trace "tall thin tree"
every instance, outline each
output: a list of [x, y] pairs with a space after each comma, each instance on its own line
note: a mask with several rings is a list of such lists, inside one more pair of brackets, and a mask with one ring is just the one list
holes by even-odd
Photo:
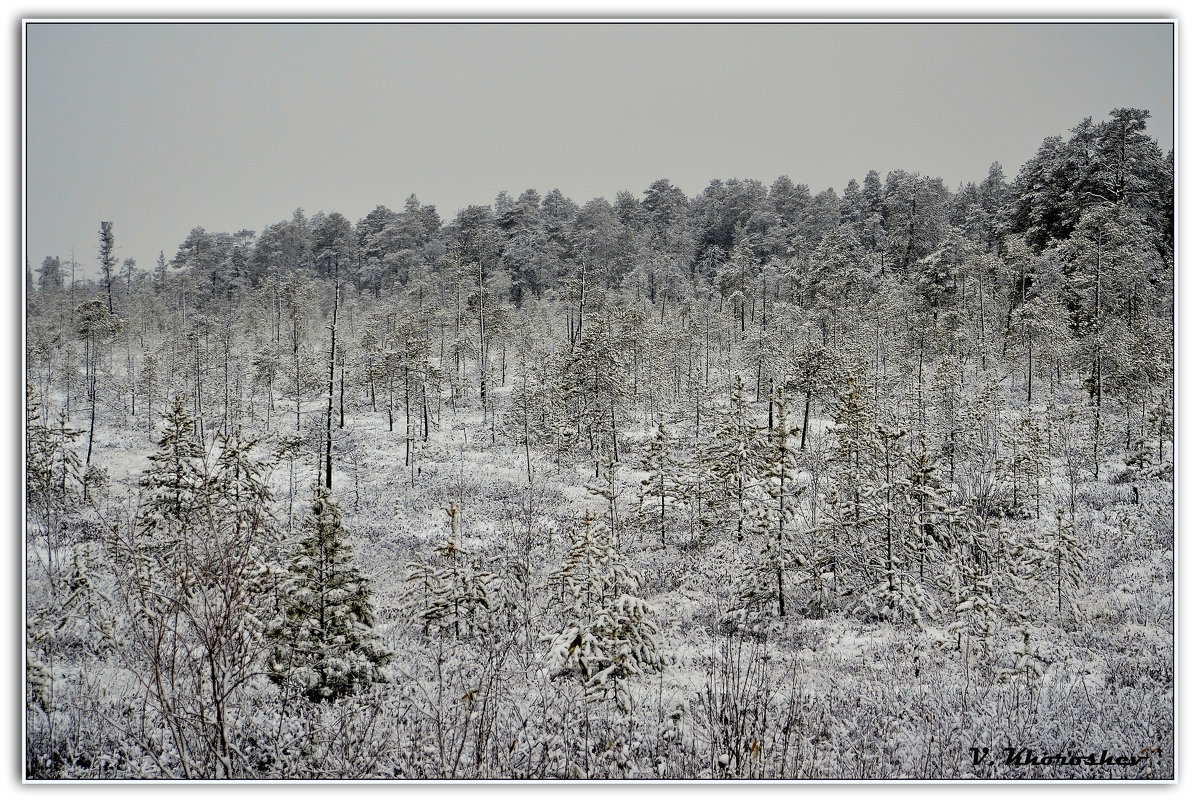
[[113, 223], [109, 221], [101, 221], [99, 258], [101, 265], [104, 287], [106, 288], [109, 314], [114, 314], [112, 291], [113, 273], [116, 263], [113, 228]]
[[330, 342], [328, 396], [326, 423], [325, 480], [325, 487], [329, 492], [332, 487], [332, 436], [331, 432], [334, 400], [336, 341], [340, 284], [339, 279], [339, 260], [337, 256], [334, 263], [334, 292], [333, 315], [330, 328]]

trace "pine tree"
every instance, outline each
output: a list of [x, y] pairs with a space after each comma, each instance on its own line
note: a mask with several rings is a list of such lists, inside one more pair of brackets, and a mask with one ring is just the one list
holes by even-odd
[[883, 619], [904, 618], [922, 627], [924, 618], [938, 614], [938, 605], [925, 586], [926, 565], [946, 533], [940, 524], [947, 519], [946, 506], [939, 501], [944, 492], [934, 475], [935, 466], [922, 449], [917, 456], [909, 453], [906, 430], [875, 421], [864, 404], [855, 380], [850, 382], [837, 407], [833, 429], [839, 445], [831, 460], [833, 485], [825, 515], [826, 538], [837, 573], [844, 566], [851, 572], [844, 592], [861, 594], [853, 610]]
[[715, 484], [709, 491], [708, 505], [722, 526], [735, 528], [736, 538], [739, 543], [744, 541], [748, 498], [756, 490], [758, 470], [757, 449], [758, 445], [757, 428], [753, 422], [741, 377], [737, 375], [727, 409], [720, 413], [712, 436], [705, 450], [704, 459]]
[[287, 578], [282, 583], [281, 617], [271, 629], [274, 646], [269, 659], [269, 673], [275, 684], [299, 690], [311, 701], [333, 700], [385, 680], [380, 669], [392, 656], [377, 643], [371, 631], [373, 621], [369, 584], [353, 565], [339, 508], [324, 486], [315, 486], [310, 512], [302, 524], [298, 547], [290, 559]]
[[51, 293], [63, 290], [64, 283], [61, 259], [57, 257], [51, 257], [47, 256], [39, 269], [38, 288], [41, 292]]
[[1003, 619], [1010, 623], [1020, 623], [1034, 617], [1030, 610], [1037, 606], [1039, 595], [1035, 579], [1037, 555], [1035, 534], [1027, 528], [1039, 524], [1035, 522], [1024, 525], [1008, 525], [1004, 517], [999, 514], [987, 522], [985, 538], [990, 544], [991, 562], [991, 574], [993, 581], [993, 600]]
[[626, 709], [628, 698], [625, 679], [648, 668], [660, 669], [663, 663], [663, 655], [655, 638], [659, 630], [649, 618], [650, 608], [635, 594], [641, 590], [641, 580], [617, 551], [611, 531], [587, 512], [582, 527], [573, 534], [571, 547], [562, 567], [550, 576], [551, 587], [558, 586], [564, 613], [563, 631], [554, 638], [552, 650], [566, 669], [577, 671], [584, 678], [589, 698], [599, 698], [611, 693], [619, 706]]
[[165, 416], [162, 434], [156, 442], [157, 450], [148, 457], [151, 465], [141, 480], [143, 513], [137, 522], [146, 548], [171, 560], [178, 570], [186, 571], [185, 561], [201, 507], [210, 495], [203, 450], [191, 437], [193, 421], [187, 413], [181, 397], [175, 397], [172, 406]]
[[1172, 469], [1172, 463], [1165, 460], [1165, 442], [1173, 442], [1173, 448], [1166, 453], [1173, 453], [1174, 447], [1174, 421], [1169, 400], [1168, 393], [1165, 391], [1160, 393], [1158, 401], [1152, 409], [1150, 414], [1148, 430], [1157, 443], [1158, 447], [1156, 458], [1156, 465], [1160, 473]]
[[511, 393], [503, 414], [502, 428], [509, 439], [523, 447], [527, 482], [532, 482], [531, 443], [549, 438], [539, 421], [546, 418], [546, 406], [548, 402], [548, 388], [542, 380], [541, 370], [532, 365], [527, 357], [528, 344], [524, 344], [519, 354]]
[[101, 270], [101, 285], [106, 288], [108, 313], [114, 316], [114, 309], [112, 297], [112, 284], [116, 277], [114, 272], [116, 265], [114, 238], [111, 221], [101, 221], [101, 227], [99, 232], [100, 242], [99, 255]]
[[26, 666], [27, 701], [53, 716], [61, 713], [55, 709], [55, 682], [64, 679], [60, 658], [68, 651], [94, 654], [106, 650], [114, 634], [113, 623], [103, 595], [93, 580], [97, 546], [88, 542], [73, 542], [70, 534], [79, 510], [82, 489], [81, 462], [72, 444], [82, 432], [69, 428], [63, 411], [56, 425], [50, 425], [34, 395], [33, 386], [27, 383], [26, 430], [26, 531], [42, 540], [29, 543], [30, 564], [39, 563], [45, 568], [45, 593], [27, 593], [25, 662]]
[[1000, 490], [997, 480], [999, 455], [1003, 448], [1004, 435], [1002, 428], [1004, 406], [997, 381], [988, 381], [979, 387], [972, 397], [963, 402], [958, 417], [958, 432], [954, 457], [958, 466], [954, 482], [962, 495], [973, 499], [973, 512], [987, 517], [1001, 507]]
[[997, 463], [999, 478], [1002, 484], [1009, 484], [1011, 489], [1011, 501], [1008, 513], [1014, 517], [1030, 517], [1032, 511], [1035, 518], [1039, 517], [1042, 501], [1042, 482], [1046, 471], [1045, 446], [1041, 431], [1029, 409], [1024, 409], [1016, 426], [1009, 432], [1009, 451], [1002, 454]]
[[788, 402], [780, 388], [772, 399], [775, 411], [773, 425], [766, 432], [758, 453], [760, 493], [749, 496], [750, 524], [760, 535], [760, 550], [749, 563], [750, 576], [742, 592], [743, 608], [732, 614], [741, 623], [752, 624], [754, 615], [772, 607], [780, 618], [787, 615], [787, 597], [790, 587], [788, 572], [792, 560], [805, 567], [808, 560], [792, 556], [795, 517], [803, 487], [795, 486], [799, 468], [796, 462], [798, 429], [790, 426]]
[[459, 541], [458, 511], [453, 502], [446, 510], [449, 520], [449, 533], [446, 543], [435, 548], [436, 559], [411, 562], [408, 567], [405, 601], [417, 618], [422, 621], [424, 634], [429, 634], [433, 628], [436, 634], [448, 632], [457, 638], [489, 630], [491, 623], [490, 589], [494, 583], [492, 574], [479, 568]]
[[605, 510], [600, 517], [602, 523], [606, 525], [614, 546], [619, 546], [624, 536], [621, 508], [618, 503], [626, 488], [621, 481], [621, 463], [606, 457], [597, 461], [597, 474], [593, 481], [586, 485], [586, 491], [604, 500]]
[[67, 426], [65, 412], [61, 412], [57, 425], [51, 425], [45, 420], [42, 405], [36, 400], [32, 384], [26, 384], [26, 494], [28, 522], [41, 529], [46, 538], [48, 567], [53, 571], [59, 533], [67, 526], [66, 517], [77, 510], [81, 499], [83, 482], [80, 458], [73, 444], [83, 432]]
[[184, 777], [230, 778], [241, 771], [237, 723], [250, 679], [259, 674], [266, 647], [263, 619], [271, 613], [271, 575], [266, 556], [276, 543], [266, 463], [252, 455], [254, 443], [235, 436], [220, 438], [214, 465], [189, 437], [192, 424], [180, 400], [175, 400], [149, 469], [141, 480], [142, 494], [135, 524], [129, 531], [114, 526], [109, 547], [115, 570], [121, 613], [130, 631], [120, 640], [127, 651], [122, 658], [140, 680], [147, 706], [156, 712], [163, 732], [168, 732]]
[[93, 450], [95, 426], [99, 399], [99, 377], [103, 347], [114, 341], [122, 327], [122, 321], [110, 313], [98, 299], [81, 303], [75, 310], [72, 317], [76, 325], [75, 333], [84, 343], [85, 382], [89, 404], [89, 422], [86, 454], [84, 458], [84, 502], [88, 500], [90, 486], [99, 476], [92, 472], [91, 459]]
[[[948, 627], [948, 632], [955, 635], [957, 650], [964, 650], [966, 674], [969, 668], [969, 657], [974, 654], [987, 659], [990, 653], [990, 641], [996, 626], [995, 580], [992, 570], [991, 545], [984, 532], [972, 525], [959, 526], [959, 533], [951, 547], [952, 609], [954, 620]], [[975, 637], [976, 645], [962, 646], [962, 639], [967, 637], [970, 643]]]
[[[930, 548], [928, 522], [921, 505], [933, 497], [926, 469], [907, 471], [912, 462], [905, 448], [906, 431], [880, 424], [875, 428], [876, 460], [878, 470], [876, 482], [863, 493], [873, 498], [877, 503], [873, 517], [881, 554], [878, 558], [884, 578], [877, 587], [870, 590], [859, 605], [883, 619], [890, 619], [896, 616], [911, 620], [918, 627], [923, 627], [923, 618], [939, 613], [934, 599], [928, 594], [921, 579], [926, 553]], [[917, 548], [920, 552], [919, 576], [910, 570], [909, 558]]]
[[141, 369], [136, 381], [136, 387], [146, 401], [146, 418], [148, 430], [151, 435], [153, 422], [153, 399], [159, 387], [161, 376], [161, 369], [157, 358], [151, 353], [146, 353], [142, 360]]
[[1014, 679], [1020, 677], [1026, 681], [1028, 685], [1037, 686], [1043, 677], [1044, 671], [1031, 646], [1031, 639], [1030, 630], [1024, 626], [1021, 630], [1022, 642], [1020, 646], [1014, 648], [1012, 655], [1014, 659], [1014, 665], [1010, 668], [1001, 668], [998, 672], [996, 679], [999, 683], [1008, 683]]
[[838, 444], [829, 457], [830, 483], [825, 511], [823, 553], [816, 568], [819, 574], [832, 574], [835, 595], [851, 594], [861, 586], [868, 586], [877, 580], [876, 566], [871, 559], [870, 531], [874, 520], [867, 488], [875, 481], [876, 469], [874, 462], [875, 447], [872, 414], [863, 399], [860, 387], [855, 379], [850, 379], [834, 410], [832, 431]]
[[806, 450], [811, 410], [813, 399], [830, 383], [835, 367], [833, 360], [836, 355], [821, 343], [812, 339], [809, 330], [794, 356], [792, 367], [795, 373], [795, 381], [803, 397], [803, 411], [799, 451]]
[[1079, 622], [1081, 618], [1081, 610], [1076, 598], [1077, 591], [1083, 587], [1085, 554], [1079, 543], [1073, 521], [1066, 518], [1064, 509], [1060, 506], [1056, 511], [1056, 525], [1050, 535], [1036, 534], [1031, 543], [1032, 551], [1027, 560], [1032, 577], [1038, 585], [1049, 589], [1056, 602], [1056, 619], [1064, 620], [1065, 611], [1069, 619]]
[[952, 494], [950, 488], [943, 486], [938, 475], [938, 463], [923, 445], [915, 446], [908, 455], [909, 485], [905, 501], [909, 507], [910, 519], [908, 550], [917, 563], [918, 583], [922, 586], [927, 586], [929, 578], [926, 573], [928, 565], [939, 560], [950, 548], [963, 511], [952, 507], [949, 502]]
[[612, 461], [619, 461], [617, 434], [617, 408], [623, 404], [627, 392], [628, 374], [625, 363], [624, 344], [614, 333], [607, 314], [593, 318], [590, 328], [584, 330], [562, 368], [562, 389], [574, 427], [587, 437], [590, 455], [597, 464], [611, 452]]
[[1062, 471], [1067, 481], [1067, 504], [1070, 521], [1075, 518], [1076, 510], [1077, 488], [1087, 472], [1091, 472], [1093, 455], [1090, 440], [1095, 438], [1096, 422], [1092, 410], [1085, 406], [1076, 406], [1069, 404], [1058, 421], [1056, 436]]
[[715, 527], [718, 510], [715, 490], [719, 482], [713, 472], [716, 466], [711, 446], [713, 441], [701, 414], [702, 408], [701, 385], [694, 388], [695, 398], [695, 428], [691, 441], [688, 457], [676, 462], [674, 474], [678, 493], [685, 498], [688, 512], [687, 519], [690, 542], [703, 544], [706, 534]]
[[647, 498], [658, 499], [660, 505], [659, 516], [659, 532], [661, 545], [666, 547], [667, 499], [671, 500], [672, 504], [681, 503], [686, 499], [678, 477], [684, 467], [675, 453], [675, 440], [664, 421], [660, 420], [653, 437], [647, 445], [641, 467], [649, 473], [648, 477], [642, 481], [640, 491], [643, 504]]

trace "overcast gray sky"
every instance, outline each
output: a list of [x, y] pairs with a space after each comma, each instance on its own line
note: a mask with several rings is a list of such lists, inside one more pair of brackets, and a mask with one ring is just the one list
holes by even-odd
[[876, 170], [906, 169], [941, 177], [949, 187], [983, 178], [991, 161], [1000, 161], [1010, 179], [1046, 136], [1065, 133], [1085, 116], [1103, 120], [1117, 106], [1149, 108], [1151, 132], [1165, 150], [1174, 146], [1173, 27], [1169, 24], [486, 24], [29, 24], [27, 32], [27, 249], [35, 269], [46, 255], [70, 256], [94, 270], [100, 220], [113, 220], [119, 258], [134, 257], [147, 270], [162, 249], [168, 259], [195, 225], [211, 231], [260, 230], [302, 207], [309, 213], [339, 211], [354, 222], [380, 203], [398, 209], [410, 193], [436, 206], [446, 222], [465, 205], [491, 203], [498, 192], [559, 189], [578, 203], [627, 188], [637, 194], [663, 176], [693, 197], [714, 178], [755, 178], [767, 183], [784, 173], [818, 191]]

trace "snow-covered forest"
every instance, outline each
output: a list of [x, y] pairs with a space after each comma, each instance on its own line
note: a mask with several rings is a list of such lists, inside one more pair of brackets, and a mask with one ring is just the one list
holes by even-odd
[[612, 778], [923, 779], [1171, 778], [1174, 772], [1173, 159], [1146, 134], [1147, 111], [1123, 108], [1045, 140], [1016, 177], [997, 165], [954, 190], [926, 174], [877, 170], [817, 195], [794, 179], [715, 181], [691, 197], [668, 181], [584, 202], [530, 189], [466, 208], [449, 222], [412, 195], [396, 211], [381, 205], [354, 223], [338, 212], [302, 212], [259, 231], [193, 231], [151, 267], [117, 257], [121, 220], [98, 221], [95, 251], [31, 262], [26, 289], [25, 776], [34, 779]]

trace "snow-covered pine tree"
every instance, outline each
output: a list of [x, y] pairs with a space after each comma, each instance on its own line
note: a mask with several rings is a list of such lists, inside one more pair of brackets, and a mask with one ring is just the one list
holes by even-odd
[[[564, 389], [558, 386], [551, 386], [547, 403], [542, 410], [542, 428], [554, 452], [556, 470], [561, 470], [563, 455], [573, 453], [581, 439], [578, 427], [573, 423], [568, 407], [568, 400]], [[552, 381], [561, 374], [562, 368], [557, 363], [560, 359], [557, 353], [553, 358], [548, 358], [545, 375], [550, 376]]]
[[761, 534], [760, 550], [749, 563], [749, 576], [742, 590], [743, 608], [730, 614], [739, 623], [751, 625], [755, 616], [773, 607], [779, 617], [787, 615], [787, 596], [791, 588], [788, 573], [792, 560], [806, 566], [808, 559], [791, 556], [798, 500], [804, 488], [796, 485], [798, 466], [796, 462], [798, 429], [789, 422], [789, 404], [780, 387], [773, 397], [774, 423], [767, 431], [757, 455], [761, 492], [748, 498], [751, 526]]
[[[1173, 464], [1164, 460], [1164, 442], [1173, 439], [1174, 429], [1166, 385], [1170, 385], [1170, 368], [1159, 357], [1160, 364], [1152, 369], [1162, 378], [1155, 382], [1160, 388], [1156, 394], [1155, 401], [1148, 409], [1147, 403], [1153, 391], [1149, 381], [1141, 388], [1133, 388], [1142, 399], [1140, 419], [1138, 423], [1138, 433], [1127, 454], [1125, 461], [1127, 470], [1122, 478], [1132, 482], [1149, 479], [1163, 480], [1171, 476]], [[1135, 503], [1140, 503], [1139, 487], [1137, 483], [1132, 487]], [[1130, 436], [1129, 419], [1127, 415], [1127, 440]], [[1130, 407], [1127, 403], [1126, 411], [1129, 416]]]
[[140, 372], [136, 380], [136, 387], [145, 400], [147, 427], [151, 437], [154, 417], [153, 412], [153, 399], [158, 390], [161, 379], [161, 367], [156, 356], [152, 353], [145, 353], [142, 359]]
[[835, 568], [835, 552], [832, 547], [831, 536], [826, 508], [834, 496], [829, 489], [829, 460], [832, 444], [830, 434], [807, 437], [805, 429], [800, 436], [800, 443], [807, 442], [806, 451], [801, 446], [799, 465], [806, 479], [805, 489], [809, 506], [809, 528], [797, 542], [791, 563], [807, 573], [806, 581], [810, 584], [810, 593], [801, 614], [814, 619], [821, 619], [828, 609], [835, 608], [835, 589], [829, 582]]
[[1150, 412], [1149, 419], [1148, 432], [1157, 444], [1156, 466], [1160, 475], [1171, 470], [1171, 463], [1165, 461], [1165, 442], [1173, 442], [1173, 448], [1166, 451], [1170, 455], [1174, 448], [1174, 419], [1171, 411], [1172, 407], [1167, 390], [1158, 392], [1158, 399]]
[[610, 454], [613, 461], [619, 461], [617, 435], [617, 410], [624, 402], [627, 393], [628, 373], [625, 362], [624, 343], [613, 333], [608, 314], [593, 316], [590, 326], [585, 328], [562, 367], [561, 386], [572, 421], [580, 437], [587, 440], [589, 452], [599, 472], [600, 461]]
[[507, 438], [513, 443], [521, 445], [524, 454], [527, 483], [532, 482], [531, 446], [548, 439], [549, 435], [542, 423], [546, 419], [547, 388], [542, 381], [541, 370], [530, 362], [526, 352], [529, 347], [528, 343], [523, 343], [515, 369], [512, 391], [502, 415], [502, 428]]
[[[986, 532], [980, 529], [970, 520], [967, 525], [958, 525], [951, 545], [949, 571], [952, 582], [952, 611], [955, 618], [948, 628], [948, 633], [956, 635], [956, 648], [964, 653], [966, 677], [970, 666], [970, 657], [974, 655], [987, 659], [990, 654], [990, 639], [996, 627], [996, 607], [991, 545]], [[966, 637], [969, 645], [962, 645]]]
[[311, 701], [333, 700], [385, 680], [381, 668], [392, 656], [379, 645], [372, 632], [373, 617], [369, 584], [353, 564], [340, 511], [324, 486], [313, 487], [312, 506], [300, 529], [300, 539], [288, 565], [288, 574], [282, 583], [281, 614], [270, 629], [274, 645], [269, 660], [269, 674], [276, 684], [302, 692]]
[[197, 778], [226, 778], [241, 774], [238, 720], [252, 677], [259, 675], [266, 645], [262, 618], [270, 614], [272, 581], [266, 557], [276, 540], [265, 462], [252, 455], [254, 443], [235, 436], [220, 439], [214, 468], [190, 437], [193, 422], [178, 399], [169, 413], [150, 468], [141, 480], [142, 497], [133, 528], [112, 527], [109, 547], [116, 580], [116, 596], [127, 630], [118, 633], [122, 662], [132, 670], [168, 746], [156, 745], [171, 754], [162, 760], [163, 774]]
[[1020, 630], [1022, 640], [1021, 645], [1014, 647], [1011, 653], [1014, 663], [1012, 667], [1003, 667], [997, 672], [996, 680], [1000, 683], [1008, 683], [1018, 680], [1023, 680], [1028, 686], [1037, 687], [1044, 675], [1044, 670], [1034, 648], [1032, 649], [1030, 628], [1024, 626]]
[[907, 544], [908, 554], [915, 562], [907, 567], [917, 573], [917, 581], [920, 587], [926, 587], [932, 578], [927, 573], [929, 565], [941, 561], [950, 548], [963, 511], [950, 505], [952, 493], [948, 487], [943, 486], [938, 475], [938, 463], [923, 445], [916, 445], [907, 456], [909, 475], [907, 502], [910, 516], [910, 530]]
[[869, 590], [857, 608], [865, 609], [883, 619], [898, 617], [909, 620], [919, 627], [923, 627], [923, 618], [938, 615], [937, 605], [908, 563], [914, 549], [928, 546], [928, 533], [918, 505], [930, 497], [931, 491], [923, 474], [910, 469], [911, 462], [905, 447], [906, 430], [880, 424], [875, 427], [875, 462], [878, 468], [876, 482], [861, 492], [875, 500], [874, 528], [879, 552], [878, 560], [883, 577], [878, 586]]
[[1015, 624], [1034, 619], [1040, 596], [1035, 580], [1037, 551], [1035, 546], [1036, 538], [1031, 528], [1040, 524], [1036, 521], [1012, 526], [1002, 515], [997, 515], [986, 522], [984, 537], [990, 544], [992, 589], [992, 598], [1001, 618], [1008, 623]]
[[827, 612], [837, 608], [837, 600], [840, 591], [836, 572], [842, 561], [837, 559], [837, 549], [832, 538], [840, 530], [838, 521], [833, 521], [831, 514], [840, 510], [839, 496], [834, 492], [827, 500], [827, 511], [819, 523], [808, 532], [808, 539], [805, 552], [796, 554], [793, 561], [809, 572], [810, 592], [803, 614], [810, 619], [822, 619]]
[[191, 437], [194, 421], [187, 412], [181, 397], [177, 395], [164, 418], [164, 428], [157, 442], [157, 450], [148, 457], [151, 465], [141, 479], [142, 495], [138, 526], [141, 536], [141, 547], [170, 561], [179, 572], [188, 570], [186, 563], [187, 551], [191, 546], [198, 513], [210, 492], [209, 479], [204, 461], [205, 452]]
[[1032, 551], [1027, 558], [1031, 576], [1040, 587], [1045, 588], [1056, 601], [1056, 617], [1062, 621], [1067, 619], [1078, 623], [1082, 617], [1076, 593], [1084, 586], [1084, 571], [1085, 553], [1078, 540], [1074, 523], [1066, 515], [1063, 506], [1056, 508], [1056, 523], [1053, 531], [1047, 534], [1037, 532], [1031, 543]]
[[625, 535], [621, 509], [618, 503], [626, 488], [621, 481], [621, 464], [610, 458], [602, 458], [597, 461], [597, 474], [593, 481], [585, 486], [588, 492], [603, 499], [605, 507], [602, 520], [607, 526], [614, 546], [620, 547]]
[[117, 622], [113, 616], [110, 599], [103, 591], [104, 583], [100, 577], [102, 560], [101, 547], [91, 541], [74, 545], [68, 570], [64, 567], [57, 588], [42, 603], [30, 602], [26, 608], [26, 703], [35, 704], [48, 714], [54, 713], [54, 698], [71, 679], [60, 668], [69, 661], [62, 657], [69, 654], [76, 657], [81, 653], [93, 656], [107, 654], [114, 644]]
[[710, 433], [701, 413], [703, 404], [702, 385], [697, 378], [693, 407], [695, 427], [689, 443], [688, 456], [677, 463], [674, 475], [678, 491], [686, 500], [689, 541], [703, 545], [706, 533], [714, 528], [717, 508], [710, 500], [714, 488], [718, 483], [713, 473], [714, 464], [710, 457]]
[[938, 500], [944, 493], [933, 476], [935, 468], [924, 453], [917, 463], [908, 450], [906, 430], [876, 421], [864, 402], [856, 381], [852, 379], [837, 405], [833, 429], [839, 445], [830, 460], [832, 484], [825, 516], [825, 547], [830, 549], [836, 571], [846, 568], [851, 574], [843, 593], [859, 593], [852, 610], [884, 619], [904, 618], [921, 627], [924, 617], [934, 616], [939, 608], [919, 577], [935, 544], [937, 523], [943, 512]]
[[[108, 648], [114, 631], [108, 602], [94, 577], [99, 550], [94, 543], [77, 541], [72, 534], [82, 495], [81, 461], [72, 444], [82, 432], [68, 427], [63, 411], [56, 425], [49, 424], [31, 386], [27, 383], [26, 432], [26, 529], [33, 539], [27, 543], [31, 564], [38, 563], [45, 573], [27, 571], [26, 614], [26, 697], [31, 713], [35, 704], [48, 716], [61, 713], [55, 709], [56, 685], [66, 679], [60, 668], [64, 652], [100, 653]], [[55, 726], [49, 721], [50, 738], [53, 742]]]
[[460, 543], [457, 507], [452, 502], [446, 510], [449, 522], [449, 531], [446, 543], [434, 549], [437, 558], [412, 562], [408, 565], [407, 584], [404, 597], [405, 603], [423, 624], [423, 632], [428, 635], [432, 629], [438, 634], [448, 633], [457, 638], [488, 630], [491, 624], [489, 595], [493, 582], [492, 574], [480, 568]]
[[104, 483], [105, 476], [101, 467], [92, 468], [91, 461], [93, 450], [97, 410], [99, 401], [100, 373], [104, 361], [102, 356], [119, 334], [124, 322], [105, 308], [101, 300], [95, 299], [80, 304], [74, 311], [72, 317], [76, 324], [75, 335], [84, 343], [85, 382], [89, 405], [89, 423], [83, 475], [84, 480], [83, 493], [84, 503], [88, 499], [93, 486]]
[[1029, 409], [1023, 409], [1017, 423], [1009, 432], [1008, 450], [1002, 452], [997, 462], [1000, 482], [1010, 486], [1011, 495], [1009, 513], [1012, 517], [1039, 517], [1042, 503], [1042, 482], [1047, 469], [1044, 439], [1037, 422]]
[[838, 368], [835, 360], [837, 356], [822, 343], [812, 338], [812, 332], [808, 329], [794, 354], [791, 366], [795, 376], [792, 382], [802, 395], [803, 404], [801, 432], [799, 446], [801, 451], [806, 449], [809, 434], [811, 410], [813, 401], [831, 383]]
[[1093, 450], [1090, 443], [1096, 423], [1090, 407], [1068, 404], [1059, 420], [1056, 429], [1056, 442], [1059, 453], [1061, 469], [1067, 484], [1066, 502], [1069, 520], [1074, 520], [1076, 512], [1077, 489], [1086, 474], [1092, 472]]
[[82, 496], [83, 479], [80, 458], [73, 445], [83, 431], [68, 427], [65, 412], [61, 412], [57, 425], [51, 425], [44, 417], [44, 410], [35, 397], [32, 385], [27, 383], [26, 430], [26, 502], [27, 524], [30, 531], [41, 531], [46, 546], [45, 563], [52, 582], [56, 569], [56, 560], [61, 538], [68, 526], [67, 518], [78, 509]]
[[947, 460], [949, 483], [955, 484], [956, 476], [958, 441], [960, 434], [959, 410], [961, 406], [961, 395], [964, 388], [963, 374], [953, 354], [946, 352], [939, 357], [934, 374], [930, 392], [931, 406], [935, 419], [934, 432], [942, 458]]
[[759, 465], [757, 457], [758, 440], [757, 428], [752, 420], [742, 378], [738, 374], [731, 394], [728, 407], [718, 415], [715, 428], [704, 452], [704, 459], [716, 484], [709, 490], [707, 503], [724, 528], [734, 530], [738, 542], [744, 542], [748, 497], [756, 488]]
[[619, 707], [627, 708], [628, 697], [625, 679], [650, 668], [659, 669], [665, 659], [656, 640], [658, 629], [649, 618], [651, 611], [644, 601], [635, 594], [641, 590], [641, 580], [618, 552], [610, 530], [587, 511], [582, 526], [573, 533], [571, 547], [562, 567], [550, 576], [551, 587], [558, 587], [564, 614], [563, 630], [553, 639], [552, 651], [565, 669], [577, 672], [584, 678], [589, 698], [595, 699], [611, 694]]
[[954, 456], [957, 466], [954, 482], [961, 498], [971, 499], [974, 513], [986, 517], [1004, 506], [1001, 496], [1002, 488], [998, 481], [997, 460], [1003, 448], [1004, 437], [1002, 429], [1004, 414], [1004, 403], [998, 382], [990, 380], [978, 386], [972, 395], [963, 399], [958, 416], [958, 431]]
[[[817, 560], [820, 575], [831, 574], [834, 596], [851, 595], [859, 589], [870, 586], [878, 580], [877, 566], [871, 558], [870, 532], [874, 519], [867, 488], [876, 480], [875, 452], [872, 413], [866, 405], [861, 388], [856, 379], [850, 378], [847, 387], [841, 395], [834, 410], [832, 432], [838, 444], [829, 456], [829, 485], [823, 523], [822, 554]], [[823, 608], [833, 608], [836, 603], [828, 603]]]
[[664, 421], [660, 420], [653, 436], [647, 445], [642, 461], [642, 468], [650, 474], [642, 481], [640, 493], [643, 503], [648, 499], [657, 499], [659, 503], [659, 533], [662, 546], [666, 546], [667, 501], [671, 499], [673, 512], [673, 506], [684, 502], [685, 494], [679, 480], [683, 465], [676, 451], [675, 439]]

